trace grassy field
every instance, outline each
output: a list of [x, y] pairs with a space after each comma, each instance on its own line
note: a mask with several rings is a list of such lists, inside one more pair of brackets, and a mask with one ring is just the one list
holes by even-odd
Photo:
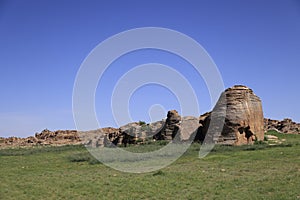
[[[227, 146], [215, 146], [214, 150], [206, 157], [202, 159], [197, 158], [200, 144], [193, 144], [185, 154], [173, 164], [161, 170], [149, 173], [139, 174], [124, 173], [109, 168], [93, 159], [84, 147], [78, 146], [50, 147], [39, 147], [23, 149], [0, 149], [0, 199], [252, 199], [300, 199], [300, 135], [283, 135], [272, 132], [272, 134], [286, 140], [278, 146], [269, 146], [263, 143], [256, 144], [252, 146], [231, 147]], [[141, 147], [147, 150], [158, 148], [163, 144], [156, 143]], [[128, 150], [135, 151], [136, 147], [132, 146]]]

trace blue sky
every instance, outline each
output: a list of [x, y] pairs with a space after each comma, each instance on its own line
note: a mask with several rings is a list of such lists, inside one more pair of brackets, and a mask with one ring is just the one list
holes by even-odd
[[[91, 1], [75, 0], [31, 1], [0, 0], [0, 115], [0, 136], [28, 136], [47, 128], [53, 130], [75, 128], [72, 115], [72, 98], [73, 86], [78, 69], [89, 52], [105, 39], [120, 32], [139, 27], [162, 27], [179, 31], [193, 38], [205, 48], [216, 64], [222, 76], [226, 88], [238, 84], [248, 85], [262, 100], [265, 117], [280, 119], [289, 117], [300, 123], [299, 88], [300, 60], [300, 0], [262, 0], [194, 1], [143, 1]], [[110, 107], [110, 98], [113, 86], [123, 73], [137, 65], [152, 62], [162, 63], [172, 67], [184, 75], [195, 89], [199, 102], [200, 112], [209, 111], [212, 107], [205, 84], [188, 63], [174, 55], [154, 50], [143, 50], [131, 53], [116, 60], [105, 74], [96, 94], [96, 111], [102, 126], [115, 126]], [[166, 89], [156, 85], [142, 87], [134, 93], [130, 101], [130, 109], [133, 120], [149, 121], [148, 109], [155, 104], [162, 104], [166, 110], [180, 108], [174, 95]], [[156, 117], [161, 117], [161, 110]]]

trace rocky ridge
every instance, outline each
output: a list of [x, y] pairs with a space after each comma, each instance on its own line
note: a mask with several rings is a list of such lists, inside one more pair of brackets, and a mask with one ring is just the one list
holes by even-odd
[[144, 122], [135, 122], [116, 128], [109, 127], [90, 131], [62, 130], [54, 131], [44, 130], [40, 133], [36, 133], [35, 136], [24, 138], [13, 137], [5, 138], [0, 138], [0, 147], [26, 146], [45, 145], [66, 145], [83, 144], [87, 146], [95, 147], [121, 145], [146, 143], [149, 140], [164, 140], [171, 141], [172, 139], [179, 142], [193, 140], [203, 142], [213, 142], [213, 143], [234, 145], [251, 144], [256, 140], [264, 140], [264, 131], [273, 130], [284, 133], [296, 133], [300, 134], [300, 124], [296, 123], [289, 119], [279, 120], [264, 119], [261, 102], [258, 96], [255, 95], [251, 89], [245, 86], [238, 85], [231, 88], [226, 89], [221, 95], [216, 105], [211, 112], [207, 112], [198, 118], [186, 116], [182, 117], [176, 110], [172, 110], [167, 113], [167, 118], [153, 123], [147, 124]]
[[274, 130], [281, 133], [292, 134], [300, 134], [300, 123], [293, 122], [291, 119], [287, 118], [283, 119], [282, 121], [278, 120], [274, 120], [265, 118], [264, 121], [264, 129], [265, 131]]
[[47, 128], [40, 133], [36, 133], [35, 136], [31, 136], [26, 138], [13, 137], [5, 138], [0, 138], [0, 147], [7, 146], [26, 146], [45, 145], [54, 145], [61, 146], [59, 145], [77, 144], [81, 144], [81, 142], [78, 135], [76, 130], [65, 130], [49, 131]]

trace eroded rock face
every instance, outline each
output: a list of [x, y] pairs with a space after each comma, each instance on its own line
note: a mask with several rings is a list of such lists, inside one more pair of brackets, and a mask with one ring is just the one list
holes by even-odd
[[42, 133], [37, 133], [35, 134], [35, 138], [41, 141], [51, 141], [55, 143], [55, 141], [61, 141], [65, 140], [65, 142], [70, 141], [79, 141], [79, 137], [76, 130], [64, 130], [50, 131], [47, 129], [46, 129], [41, 132]]
[[161, 131], [164, 126], [165, 128], [165, 121], [163, 120], [161, 121], [159, 121], [148, 124], [139, 122], [136, 122], [130, 123], [124, 126], [120, 127], [120, 131], [126, 140], [124, 143], [129, 143], [134, 144], [139, 143], [143, 143], [148, 139], [150, 139], [154, 137], [157, 133]]
[[181, 117], [176, 110], [170, 110], [172, 111], [168, 111], [165, 127], [163, 131], [162, 130], [162, 134], [165, 140], [172, 140], [175, 136], [179, 129], [181, 120]]
[[266, 119], [265, 117], [264, 122], [264, 127], [265, 131], [274, 130], [275, 130], [278, 132], [289, 134], [300, 134], [300, 124], [292, 121], [291, 119], [287, 118], [281, 121], [279, 120]]
[[189, 116], [181, 117], [176, 110], [170, 110], [172, 111], [168, 111], [167, 118], [161, 130], [157, 132], [157, 134], [153, 137], [154, 139], [171, 141], [172, 140], [175, 142], [180, 142], [184, 141], [193, 140], [198, 129], [199, 125], [198, 119], [195, 117]]
[[96, 129], [98, 130], [84, 131], [80, 131], [79, 134], [82, 144], [86, 145], [88, 147], [99, 147], [116, 145], [123, 142], [122, 141], [123, 137], [122, 139], [119, 129], [114, 128], [110, 127], [106, 127], [108, 128]]
[[[250, 88], [243, 86], [238, 85], [231, 88], [227, 89], [221, 94], [220, 98], [217, 103], [212, 112], [206, 113], [199, 118], [200, 125], [196, 139], [203, 140], [207, 134], [213, 142], [223, 144], [237, 145], [253, 143], [254, 140], [264, 140], [264, 121], [261, 101], [258, 96], [256, 96]], [[214, 134], [219, 132], [221, 133], [220, 135]]]
[[131, 144], [140, 144], [145, 143], [147, 139], [152, 139], [154, 135], [161, 131], [164, 126], [165, 122], [163, 120], [149, 124], [138, 122], [133, 122], [120, 127], [119, 129], [110, 127], [95, 130], [87, 131], [82, 131], [79, 133], [83, 144], [89, 147], [110, 147]]
[[177, 133], [178, 132], [181, 120], [181, 117], [176, 110], [170, 110], [172, 111], [168, 111], [167, 118], [161, 131], [157, 133], [154, 137], [154, 139], [161, 140], [167, 140], [169, 141], [173, 139]]
[[179, 133], [178, 131], [179, 136], [179, 140], [182, 141], [193, 141], [195, 140], [195, 136], [199, 128], [199, 120], [195, 117], [190, 116], [186, 116], [181, 118], [181, 122], [179, 126]]

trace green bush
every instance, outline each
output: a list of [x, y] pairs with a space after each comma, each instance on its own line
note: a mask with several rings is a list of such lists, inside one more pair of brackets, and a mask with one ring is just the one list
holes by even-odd
[[144, 121], [139, 121], [139, 125], [141, 126], [146, 125], [146, 122]]

